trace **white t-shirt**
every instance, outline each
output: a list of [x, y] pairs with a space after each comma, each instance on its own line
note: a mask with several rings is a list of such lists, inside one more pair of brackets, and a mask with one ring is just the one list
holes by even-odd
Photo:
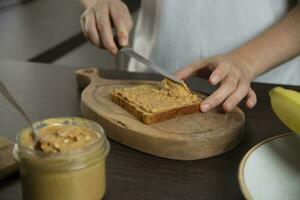
[[[292, 8], [288, 0], [203, 0], [142, 0], [141, 8], [135, 30], [133, 48], [138, 52], [164, 68], [170, 72], [174, 72], [180, 68], [198, 59], [205, 58], [229, 52], [262, 32], [280, 20]], [[300, 84], [300, 57], [297, 57], [292, 60], [272, 70], [257, 78], [256, 81], [273, 83], [294, 84]], [[128, 67], [130, 71], [147, 71], [148, 69], [143, 65], [131, 59]]]

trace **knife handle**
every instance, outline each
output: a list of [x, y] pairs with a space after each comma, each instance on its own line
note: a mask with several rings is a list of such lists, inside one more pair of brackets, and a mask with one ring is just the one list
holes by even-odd
[[122, 46], [121, 46], [119, 42], [118, 37], [117, 35], [114, 35], [114, 41], [118, 50], [120, 50], [124, 47]]

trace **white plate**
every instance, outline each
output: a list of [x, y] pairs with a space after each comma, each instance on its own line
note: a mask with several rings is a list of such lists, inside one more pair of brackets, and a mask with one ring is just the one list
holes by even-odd
[[300, 200], [300, 137], [292, 132], [287, 134], [281, 135], [270, 138], [258, 144], [248, 151], [240, 163], [238, 175], [240, 188], [243, 194], [246, 199], [263, 200]]

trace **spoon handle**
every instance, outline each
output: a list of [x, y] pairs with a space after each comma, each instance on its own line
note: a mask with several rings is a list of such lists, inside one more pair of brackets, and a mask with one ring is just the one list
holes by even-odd
[[30, 119], [26, 114], [24, 111], [20, 106], [15, 100], [10, 93], [3, 83], [4, 82], [0, 81], [0, 91], [2, 94], [14, 107], [24, 118], [31, 127], [34, 132], [35, 130]]

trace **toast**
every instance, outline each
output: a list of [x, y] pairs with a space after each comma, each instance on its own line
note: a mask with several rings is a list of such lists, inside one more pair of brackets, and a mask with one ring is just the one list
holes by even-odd
[[132, 87], [122, 88], [118, 88], [112, 91], [111, 96], [112, 101], [125, 109], [139, 120], [147, 124], [157, 123], [177, 117], [198, 112], [200, 111], [200, 105], [201, 99], [196, 95], [191, 93], [187, 86], [184, 83], [180, 84], [174, 82], [168, 79], [164, 79], [160, 84], [151, 83]]

